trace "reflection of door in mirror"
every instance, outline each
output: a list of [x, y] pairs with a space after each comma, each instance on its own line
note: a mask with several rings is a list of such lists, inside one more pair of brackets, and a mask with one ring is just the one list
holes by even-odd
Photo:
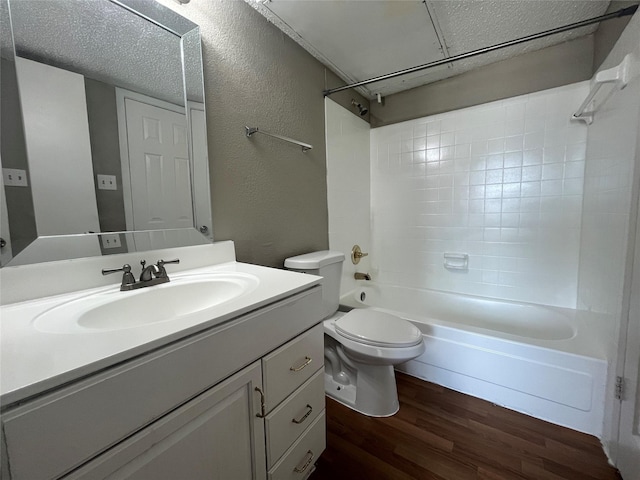
[[127, 188], [125, 180], [124, 193], [127, 230], [150, 230], [193, 227], [193, 204], [191, 190], [191, 174], [189, 164], [187, 128], [184, 108], [146, 96], [117, 89], [119, 120], [125, 119], [125, 124], [120, 123], [121, 153], [124, 179], [128, 178], [132, 187]]

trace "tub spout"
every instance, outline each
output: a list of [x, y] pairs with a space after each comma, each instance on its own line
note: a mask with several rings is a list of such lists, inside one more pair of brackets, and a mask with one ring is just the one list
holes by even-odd
[[364, 280], [369, 281], [371, 280], [371, 276], [367, 273], [363, 273], [357, 272], [354, 274], [354, 278], [357, 280]]

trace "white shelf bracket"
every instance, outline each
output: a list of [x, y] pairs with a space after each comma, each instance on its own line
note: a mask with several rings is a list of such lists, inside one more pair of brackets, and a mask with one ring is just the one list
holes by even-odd
[[[596, 112], [608, 99], [615, 91], [624, 89], [631, 79], [637, 74], [638, 66], [638, 62], [634, 58], [632, 54], [627, 54], [618, 66], [598, 72], [592, 81], [590, 91], [586, 98], [575, 113], [572, 115], [572, 119], [584, 121], [588, 125], [592, 124]], [[602, 86], [607, 83], [615, 85], [597, 106], [595, 103], [595, 98]]]

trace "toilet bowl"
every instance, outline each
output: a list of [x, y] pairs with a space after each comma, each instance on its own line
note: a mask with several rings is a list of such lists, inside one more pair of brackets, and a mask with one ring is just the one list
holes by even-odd
[[[389, 314], [371, 309], [357, 309], [347, 313], [339, 312], [324, 322], [325, 340], [325, 390], [328, 396], [353, 409], [366, 415], [380, 417], [393, 415], [399, 410], [399, 404], [393, 366], [410, 360], [422, 354], [425, 348], [421, 332], [411, 323]], [[391, 336], [386, 335], [390, 330], [394, 330]]]
[[350, 408], [366, 415], [380, 417], [393, 415], [398, 411], [399, 406], [393, 366], [410, 360], [422, 354], [425, 349], [422, 333], [416, 326], [405, 320], [385, 312], [370, 308], [352, 310], [346, 313], [337, 311], [339, 300], [339, 284], [344, 256], [341, 252], [321, 251], [290, 258], [285, 261], [285, 267], [289, 269], [324, 276], [321, 283], [323, 290], [323, 307], [326, 318], [323, 323], [325, 335], [325, 390], [327, 395]]

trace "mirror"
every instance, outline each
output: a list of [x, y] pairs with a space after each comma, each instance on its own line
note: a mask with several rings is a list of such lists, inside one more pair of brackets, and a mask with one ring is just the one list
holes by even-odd
[[1, 82], [0, 160], [3, 172], [0, 265], [14, 265], [199, 244], [212, 242], [210, 199], [200, 35], [198, 26], [152, 0], [0, 0]]

